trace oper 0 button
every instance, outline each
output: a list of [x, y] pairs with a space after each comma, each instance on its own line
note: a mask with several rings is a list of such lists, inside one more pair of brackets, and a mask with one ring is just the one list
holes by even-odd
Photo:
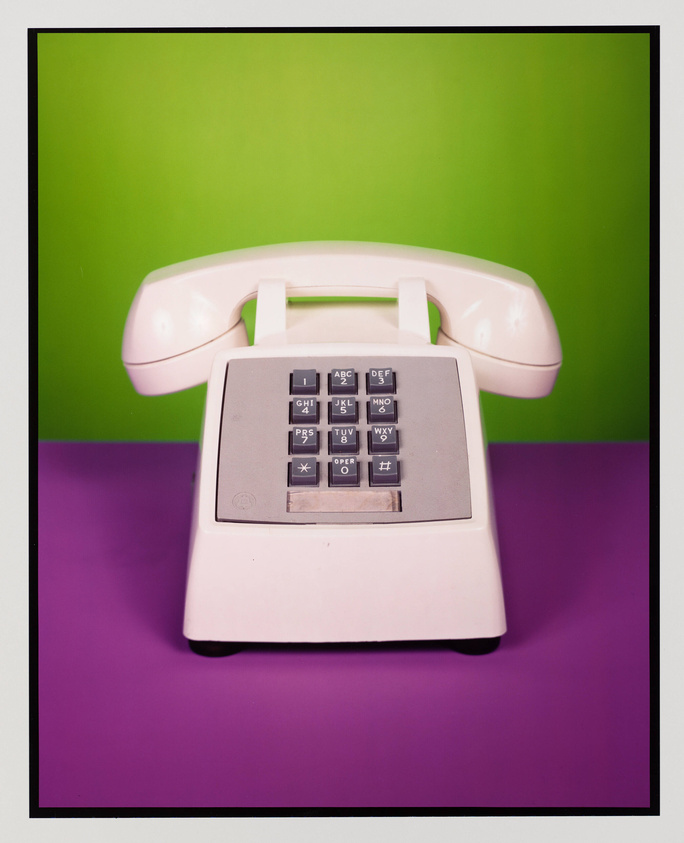
[[367, 394], [392, 394], [395, 392], [396, 380], [392, 368], [371, 368], [366, 376], [367, 382]]
[[343, 422], [357, 423], [358, 419], [358, 403], [354, 398], [337, 397], [333, 397], [329, 405], [329, 420], [331, 424]]
[[318, 392], [318, 375], [315, 369], [294, 369], [291, 375], [291, 394], [296, 395], [316, 395]]
[[333, 369], [329, 375], [329, 393], [332, 395], [352, 395], [357, 394], [357, 377], [354, 369]]
[[370, 465], [370, 486], [387, 485], [400, 485], [400, 481], [399, 462], [397, 457], [393, 455], [385, 456], [373, 456]]
[[372, 396], [368, 403], [368, 421], [370, 424], [382, 422], [392, 423], [397, 421], [397, 411], [396, 402], [390, 397]]
[[332, 427], [329, 436], [329, 453], [334, 454], [354, 454], [358, 453], [358, 437], [357, 428], [353, 426], [340, 426], [336, 427]]
[[356, 456], [346, 456], [344, 457], [334, 457], [331, 462], [329, 468], [329, 486], [355, 486], [359, 485], [359, 464]]
[[395, 425], [373, 425], [368, 433], [369, 453], [374, 454], [390, 454], [399, 452], [398, 433], [397, 429]]
[[319, 449], [318, 432], [315, 427], [294, 427], [290, 434], [290, 452], [294, 454], [317, 454]]
[[288, 465], [288, 485], [293, 486], [318, 486], [318, 463], [314, 458], [306, 457], [295, 458]]

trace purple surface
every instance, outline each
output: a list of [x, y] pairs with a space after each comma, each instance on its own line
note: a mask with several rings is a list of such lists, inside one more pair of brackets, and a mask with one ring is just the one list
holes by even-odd
[[41, 443], [39, 461], [39, 803], [41, 808], [175, 807], [194, 808], [398, 807], [427, 808], [636, 808], [649, 806], [648, 512], [648, 446], [644, 444], [492, 445], [491, 458], [503, 563], [509, 630], [497, 653], [471, 658], [434, 646], [333, 650], [264, 648], [225, 659], [209, 660], [190, 653], [181, 633], [186, 555], [196, 446], [181, 444], [91, 444]]

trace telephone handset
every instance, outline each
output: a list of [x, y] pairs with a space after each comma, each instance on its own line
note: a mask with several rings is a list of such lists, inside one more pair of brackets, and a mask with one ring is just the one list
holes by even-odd
[[[478, 396], [480, 390], [518, 397], [545, 397], [552, 389], [562, 360], [556, 325], [542, 294], [528, 275], [493, 263], [435, 250], [381, 244], [332, 242], [291, 244], [239, 250], [177, 264], [148, 274], [134, 299], [125, 328], [122, 357], [134, 386], [141, 394], [163, 394], [209, 381], [196, 483], [183, 631], [194, 651], [207, 655], [228, 654], [248, 642], [372, 642], [406, 640], [447, 640], [464, 652], [490, 652], [506, 629], [494, 516], [491, 506]], [[257, 297], [254, 343], [250, 348], [241, 314], [245, 302]], [[428, 300], [435, 303], [442, 317], [436, 345], [430, 343]], [[311, 297], [355, 297], [355, 302], [310, 302]]]

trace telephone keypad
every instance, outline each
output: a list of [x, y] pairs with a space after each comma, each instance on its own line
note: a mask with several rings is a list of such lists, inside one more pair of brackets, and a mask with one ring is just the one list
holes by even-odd
[[[456, 360], [451, 357], [412, 357], [389, 354], [372, 358], [348, 354], [335, 359], [321, 355], [308, 358], [238, 358], [228, 361], [222, 419], [217, 490], [216, 520], [261, 523], [377, 523], [444, 520], [472, 517], [464, 419]], [[425, 408], [430, 408], [430, 418], [443, 420], [438, 434], [426, 423]], [[254, 503], [246, 510], [233, 503], [247, 498]]]

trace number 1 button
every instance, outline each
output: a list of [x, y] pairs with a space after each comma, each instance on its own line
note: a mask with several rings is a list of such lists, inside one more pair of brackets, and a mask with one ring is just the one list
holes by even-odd
[[318, 392], [318, 377], [315, 369], [296, 369], [292, 372], [291, 379], [291, 394], [296, 395], [316, 395]]

